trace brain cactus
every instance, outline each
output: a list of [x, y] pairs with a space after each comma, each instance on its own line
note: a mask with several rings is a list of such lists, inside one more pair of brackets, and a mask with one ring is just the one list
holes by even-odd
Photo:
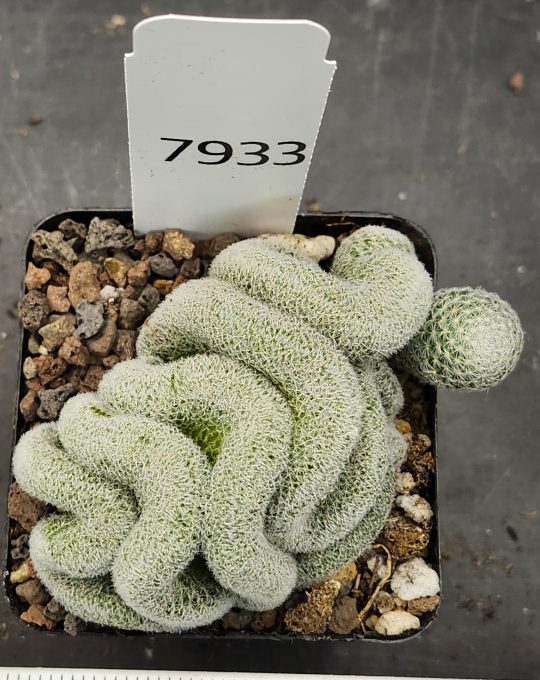
[[[61, 511], [40, 521], [31, 533], [30, 546], [33, 565], [49, 590], [65, 607], [86, 620], [127, 629], [178, 631], [208, 624], [236, 605], [260, 611], [281, 605], [293, 589], [317, 583], [368, 548], [384, 524], [393, 500], [395, 475], [407, 448], [393, 421], [403, 403], [401, 387], [386, 359], [402, 349], [401, 359], [423, 378], [435, 379], [427, 357], [448, 357], [446, 372], [457, 355], [470, 358], [490, 376], [481, 386], [508, 371], [515, 358], [505, 364], [470, 340], [475, 318], [489, 318], [489, 334], [498, 345], [516, 343], [520, 333], [507, 340], [509, 308], [493, 299], [476, 313], [473, 298], [465, 296], [462, 311], [469, 309], [466, 323], [455, 325], [455, 315], [439, 314], [441, 293], [433, 297], [431, 281], [407, 237], [384, 227], [365, 227], [343, 241], [327, 273], [290, 239], [247, 240], [230, 246], [214, 260], [208, 278], [180, 285], [158, 308], [140, 331], [137, 359], [118, 364], [104, 378], [96, 394], [75, 396], [65, 404], [58, 422], [40, 425], [23, 435], [14, 453], [14, 473], [22, 488]], [[450, 344], [449, 323], [461, 343]], [[458, 386], [469, 387], [471, 372]]]

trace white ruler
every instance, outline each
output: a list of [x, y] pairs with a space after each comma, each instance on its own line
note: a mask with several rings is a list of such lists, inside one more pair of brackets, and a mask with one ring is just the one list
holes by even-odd
[[[118, 670], [94, 669], [22, 668], [0, 668], [0, 680], [437, 680], [433, 678], [415, 678], [399, 676], [319, 675], [286, 674], [270, 673], [242, 673], [230, 672], [216, 673], [198, 672], [164, 671]], [[456, 678], [452, 680], [467, 680]]]

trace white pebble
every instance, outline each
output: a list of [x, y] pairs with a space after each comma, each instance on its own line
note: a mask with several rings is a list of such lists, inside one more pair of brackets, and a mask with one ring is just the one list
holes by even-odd
[[400, 494], [408, 494], [414, 488], [415, 484], [415, 480], [410, 472], [399, 472], [396, 477], [396, 481], [395, 485], [396, 491]]
[[397, 596], [403, 600], [409, 601], [417, 598], [437, 595], [440, 590], [439, 576], [436, 571], [427, 565], [423, 558], [415, 557], [408, 561], [397, 566], [391, 579], [391, 586], [392, 590]]
[[321, 235], [312, 238], [308, 238], [304, 235], [300, 234], [261, 234], [259, 238], [273, 241], [286, 243], [294, 247], [317, 262], [326, 259], [332, 255], [336, 247], [336, 243], [333, 237], [325, 235]]
[[102, 288], [100, 292], [100, 296], [101, 300], [105, 303], [114, 301], [119, 298], [120, 293], [120, 289], [116, 288], [109, 284], [107, 284]]
[[395, 504], [398, 507], [402, 508], [407, 516], [417, 523], [422, 523], [428, 521], [432, 518], [433, 514], [432, 508], [428, 502], [417, 494], [413, 494], [411, 495], [400, 495], [396, 497]]
[[380, 634], [386, 636], [393, 636], [402, 634], [407, 631], [412, 630], [416, 630], [420, 628], [420, 622], [419, 618], [403, 610], [396, 610], [382, 614], [375, 625], [375, 630]]

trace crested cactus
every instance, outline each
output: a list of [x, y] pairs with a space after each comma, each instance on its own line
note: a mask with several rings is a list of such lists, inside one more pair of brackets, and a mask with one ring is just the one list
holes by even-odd
[[[235, 243], [215, 258], [208, 278], [183, 284], [164, 300], [141, 330], [137, 348], [139, 358], [118, 364], [104, 377], [96, 394], [73, 397], [64, 407], [57, 422], [36, 427], [22, 437], [14, 453], [14, 473], [23, 488], [62, 511], [40, 521], [31, 534], [31, 555], [38, 573], [53, 595], [69, 610], [90, 621], [121, 628], [175, 632], [210, 623], [236, 604], [259, 611], [279, 606], [294, 588], [318, 582], [369, 547], [382, 527], [392, 504], [395, 474], [407, 448], [393, 421], [404, 402], [400, 384], [386, 360], [404, 347], [401, 357], [415, 354], [435, 332], [423, 332], [437, 317], [438, 295], [432, 307], [432, 283], [406, 237], [388, 228], [369, 226], [344, 239], [328, 272], [323, 271], [295, 239], [256, 239]], [[487, 326], [498, 342], [507, 331], [499, 314]], [[491, 357], [469, 342], [466, 348], [483, 368]], [[463, 341], [471, 327], [456, 332]]]
[[210, 276], [232, 284], [252, 297], [268, 304], [289, 316], [303, 321], [329, 338], [353, 361], [360, 361], [368, 357], [383, 358], [390, 356], [407, 342], [426, 318], [432, 301], [432, 282], [424, 267], [415, 256], [410, 241], [398, 232], [382, 227], [367, 227], [356, 232], [346, 239], [335, 255], [331, 273], [325, 272], [312, 260], [291, 244], [254, 239], [238, 242], [221, 253], [212, 263]]
[[496, 385], [504, 379], [515, 367], [523, 346], [523, 333], [518, 316], [509, 304], [496, 295], [479, 288], [451, 288], [437, 291], [428, 318], [418, 332], [400, 353], [398, 359], [406, 368], [422, 381], [441, 387], [466, 390], [482, 390]]

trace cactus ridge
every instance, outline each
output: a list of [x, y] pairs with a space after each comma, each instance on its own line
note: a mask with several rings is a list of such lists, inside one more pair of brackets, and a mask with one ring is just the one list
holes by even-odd
[[[468, 387], [470, 359], [461, 360], [463, 346], [492, 381], [514, 364], [520, 349], [502, 367], [497, 355], [465, 339], [474, 322], [500, 344], [517, 348], [520, 329], [499, 322], [515, 319], [506, 303], [481, 301], [478, 314], [468, 292], [466, 320], [440, 312], [440, 297], [432, 303], [432, 284], [407, 237], [384, 227], [368, 226], [343, 240], [327, 273], [296, 247], [277, 239], [243, 241], [229, 247], [214, 260], [209, 277], [181, 285], [163, 301], [141, 329], [137, 345], [138, 359], [119, 363], [104, 376], [96, 394], [75, 396], [66, 403], [57, 423], [40, 425], [23, 435], [14, 452], [14, 473], [22, 488], [59, 509], [36, 525], [30, 539], [31, 555], [38, 574], [52, 594], [69, 610], [89, 621], [119, 628], [175, 632], [209, 624], [235, 605], [261, 611], [281, 605], [293, 589], [319, 582], [368, 549], [386, 521], [394, 493], [394, 478], [406, 452], [406, 442], [393, 423], [404, 402], [400, 383], [386, 360], [397, 352], [418, 376], [433, 381], [442, 371], [431, 364], [444, 356], [460, 377], [439, 382]], [[450, 331], [439, 332], [440, 318], [450, 322]], [[452, 326], [461, 340], [456, 344], [451, 333]]]
[[368, 357], [385, 358], [393, 354], [409, 340], [428, 314], [432, 297], [432, 282], [424, 267], [415, 256], [409, 240], [398, 232], [380, 227], [366, 227], [352, 234], [337, 251], [330, 273], [324, 272], [317, 263], [301, 253], [291, 245], [256, 239], [241, 241], [228, 248], [215, 258], [210, 270], [210, 276], [230, 283], [252, 297], [267, 303], [291, 317], [300, 319], [331, 339], [352, 361], [360, 361]]

